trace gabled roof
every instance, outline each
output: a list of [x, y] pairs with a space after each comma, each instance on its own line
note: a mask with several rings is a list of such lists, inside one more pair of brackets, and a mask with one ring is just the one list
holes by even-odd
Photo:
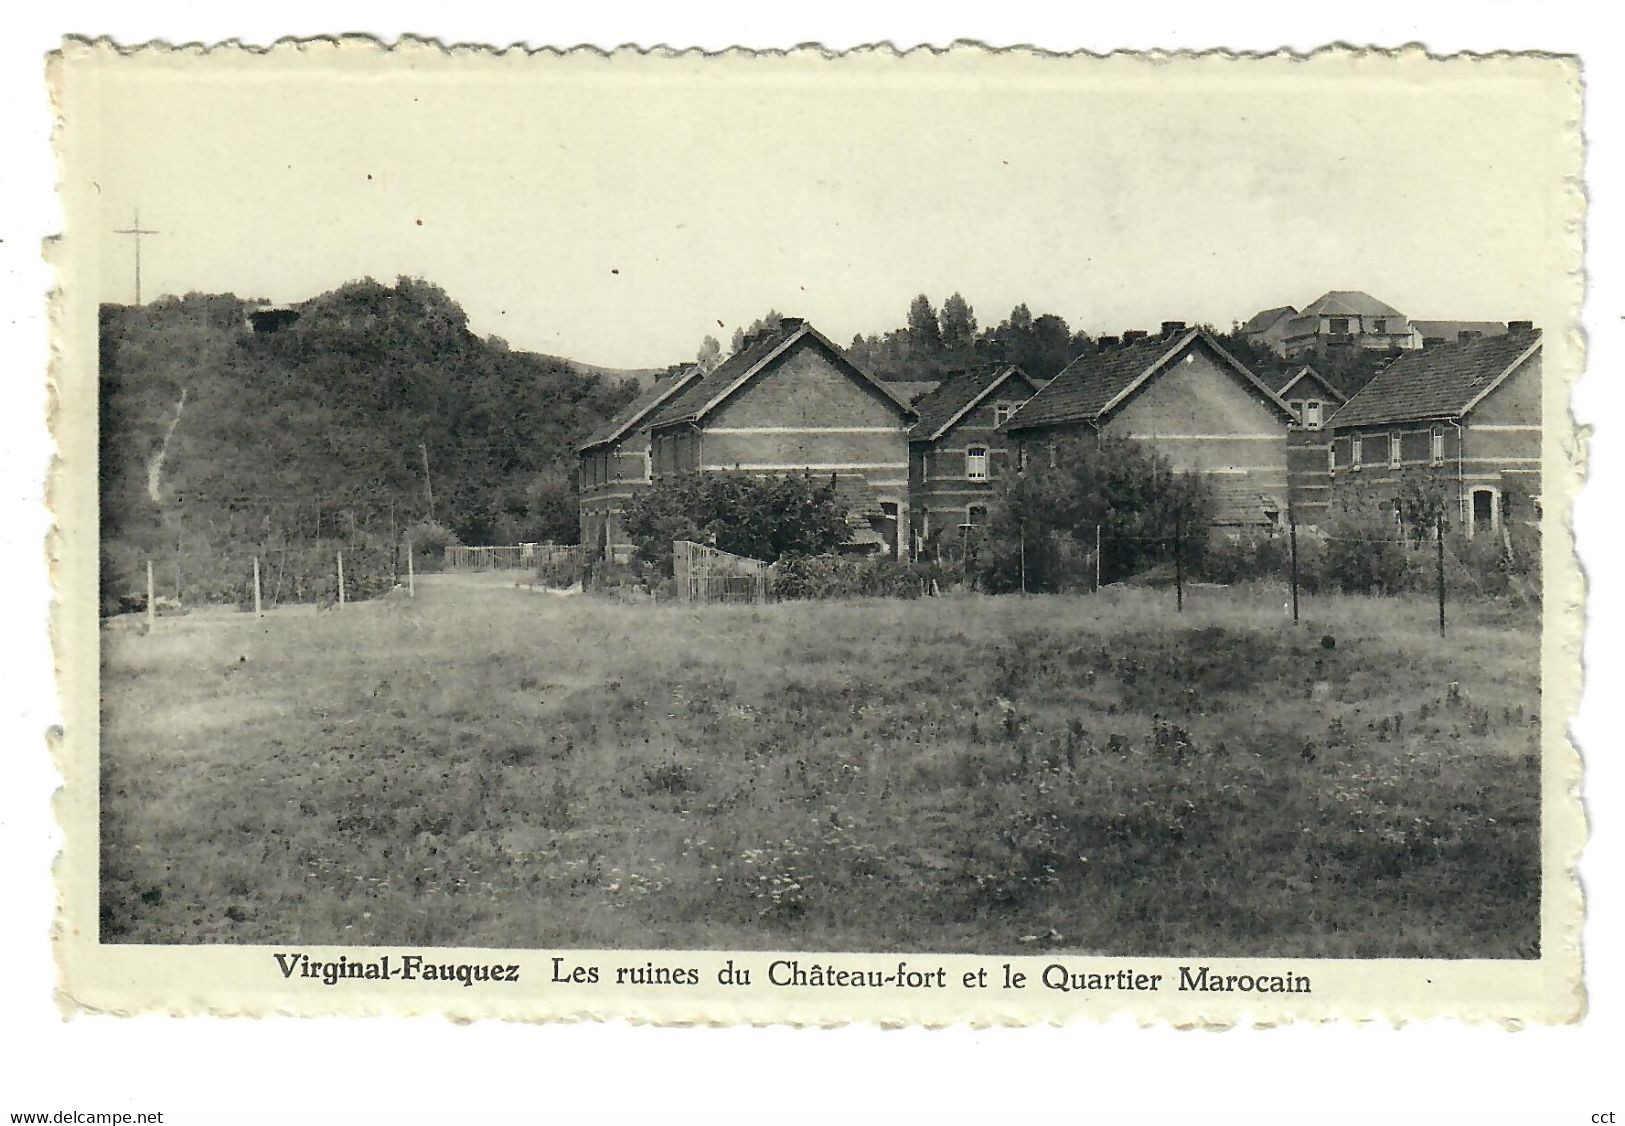
[[1296, 385], [1307, 380], [1312, 380], [1320, 389], [1326, 393], [1326, 397], [1342, 403], [1347, 401], [1347, 397], [1334, 387], [1311, 366], [1302, 365], [1286, 373], [1284, 380], [1280, 382], [1276, 392], [1277, 396], [1285, 400], [1290, 390]]
[[1457, 342], [1461, 332], [1466, 331], [1476, 332], [1483, 336], [1504, 335], [1507, 331], [1507, 323], [1490, 321], [1456, 321], [1414, 320], [1410, 324], [1425, 338], [1440, 338], [1447, 342]]
[[1301, 316], [1336, 315], [1353, 315], [1403, 318], [1403, 314], [1396, 309], [1362, 291], [1329, 291], [1301, 311]]
[[1014, 378], [1026, 384], [1026, 393], [1030, 397], [1039, 387], [1016, 365], [998, 362], [950, 374], [935, 390], [914, 403], [920, 417], [909, 434], [912, 441], [933, 441], [939, 438], [985, 398]]
[[582, 452], [620, 439], [636, 430], [646, 417], [686, 388], [693, 385], [703, 374], [703, 369], [697, 364], [685, 370], [658, 380], [585, 440], [577, 445], [577, 451]]
[[1298, 310], [1292, 306], [1283, 306], [1261, 311], [1253, 316], [1242, 328], [1242, 333], [1257, 333], [1266, 331], [1283, 318], [1298, 315]]
[[1328, 420], [1327, 427], [1340, 428], [1462, 416], [1540, 348], [1540, 330], [1475, 339], [1465, 343], [1443, 344], [1430, 349], [1404, 353], [1376, 376]]
[[819, 343], [860, 379], [893, 405], [906, 417], [914, 415], [911, 405], [887, 384], [865, 371], [851, 360], [842, 349], [809, 324], [796, 318], [785, 318], [774, 328], [766, 329], [747, 339], [742, 347], [659, 411], [648, 424], [653, 428], [682, 423], [698, 422], [747, 383], [754, 376], [800, 340], [810, 339]]
[[1095, 423], [1133, 395], [1143, 384], [1198, 342], [1208, 347], [1235, 373], [1289, 421], [1296, 417], [1272, 389], [1232, 356], [1205, 329], [1194, 328], [1175, 335], [1152, 337], [1098, 351], [1084, 352], [1022, 407], [1005, 425], [1009, 431], [1078, 422]]
[[928, 381], [903, 381], [893, 380], [886, 383], [896, 396], [916, 405], [926, 395], [935, 390], [941, 385], [941, 381], [932, 380]]

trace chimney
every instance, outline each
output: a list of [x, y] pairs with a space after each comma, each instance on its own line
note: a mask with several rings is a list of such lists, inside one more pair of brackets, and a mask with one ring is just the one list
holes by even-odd
[[1122, 335], [1123, 344], [1131, 344], [1147, 338], [1148, 332], [1144, 330], [1127, 330]]
[[1478, 330], [1462, 330], [1458, 332], [1458, 342], [1463, 343], [1468, 343], [1478, 338], [1483, 334]]
[[1528, 334], [1534, 331], [1533, 320], [1515, 320], [1508, 322], [1508, 334]]
[[1178, 335], [1184, 333], [1187, 327], [1186, 322], [1174, 321], [1163, 321], [1161, 327], [1162, 335], [1166, 337]]
[[785, 317], [780, 319], [779, 324], [780, 331], [783, 335], [787, 336], [798, 330], [806, 323], [803, 318], [795, 317]]
[[1099, 336], [1096, 341], [1097, 349], [1103, 351], [1117, 347], [1121, 342], [1120, 338], [1113, 336]]

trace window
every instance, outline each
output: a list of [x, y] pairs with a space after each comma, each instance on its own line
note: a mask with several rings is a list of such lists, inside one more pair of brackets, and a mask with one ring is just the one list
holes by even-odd
[[1375, 333], [1385, 333], [1388, 331], [1386, 318], [1374, 318], [1371, 323], [1371, 331]]
[[1337, 462], [1335, 442], [1327, 445], [1327, 467], [1328, 475], [1335, 475]]
[[1363, 465], [1363, 437], [1357, 434], [1351, 437], [1351, 468], [1358, 471]]
[[974, 446], [967, 449], [966, 454], [966, 475], [969, 480], [984, 480], [988, 478], [988, 450], [984, 447]]
[[1444, 460], [1444, 430], [1440, 427], [1434, 427], [1431, 433], [1431, 464], [1435, 466], [1443, 465]]
[[967, 507], [966, 514], [966, 522], [968, 526], [978, 526], [986, 523], [987, 515], [987, 507], [982, 505], [972, 505]]
[[1303, 401], [1299, 400], [1293, 400], [1288, 403], [1289, 407], [1298, 421], [1301, 423], [1305, 421], [1305, 405]]
[[644, 480], [650, 483], [653, 479], [653, 455], [652, 448], [646, 448], [643, 454], [644, 470]]
[[1345, 334], [1349, 333], [1350, 320], [1346, 317], [1333, 317], [1329, 319], [1329, 331], [1334, 334]]
[[1025, 444], [1016, 446], [1016, 466], [1018, 472], [1024, 472], [1027, 467], [1027, 450]]
[[1308, 429], [1320, 429], [1322, 425], [1322, 402], [1311, 400], [1304, 405], [1303, 421]]
[[1400, 468], [1402, 460], [1402, 440], [1399, 433], [1390, 433], [1388, 437], [1389, 453], [1388, 462], [1390, 468]]
[[1010, 417], [1013, 412], [1012, 406], [1007, 403], [1000, 403], [995, 405], [994, 410], [994, 424], [996, 428], [1002, 426]]

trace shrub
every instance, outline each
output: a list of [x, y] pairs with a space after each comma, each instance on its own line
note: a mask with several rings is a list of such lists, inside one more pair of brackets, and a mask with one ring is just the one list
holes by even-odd
[[828, 553], [848, 541], [847, 507], [837, 494], [836, 477], [816, 478], [809, 474], [757, 477], [740, 474], [686, 473], [659, 481], [630, 499], [624, 513], [624, 529], [635, 546], [635, 559], [668, 575], [672, 573], [672, 542], [679, 539], [711, 544], [724, 551], [771, 562], [787, 555]]
[[1235, 536], [1217, 535], [1209, 542], [1204, 558], [1196, 569], [1197, 577], [1213, 582], [1229, 584], [1265, 579], [1285, 579], [1290, 573], [1290, 543], [1287, 532], [1253, 529]]
[[917, 598], [927, 591], [932, 580], [940, 577], [939, 567], [929, 564], [914, 564], [886, 557], [821, 556], [787, 556], [776, 564], [771, 573], [775, 597], [788, 600], [878, 597]]
[[462, 542], [452, 530], [434, 521], [424, 520], [406, 529], [403, 540], [413, 548], [415, 570], [424, 572], [440, 570], [444, 563], [445, 549], [451, 546], [460, 546]]

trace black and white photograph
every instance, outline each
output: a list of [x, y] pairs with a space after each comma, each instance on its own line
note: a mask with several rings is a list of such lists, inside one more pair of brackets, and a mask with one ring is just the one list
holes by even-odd
[[[1573, 765], [1552, 692], [1572, 707], [1570, 610], [1572, 455], [1566, 391], [1576, 375], [1578, 86], [1562, 58], [1462, 61], [1338, 51], [1308, 60], [1007, 55], [558, 55], [463, 67], [424, 48], [410, 65], [346, 66], [343, 46], [245, 59], [113, 55], [86, 44], [61, 79], [84, 121], [67, 167], [84, 193], [78, 244], [93, 291], [97, 644], [94, 929], [99, 948], [251, 947], [273, 981], [399, 973], [451, 948], [500, 966], [511, 951], [640, 952], [608, 972], [619, 985], [684, 987], [683, 951], [746, 956], [772, 987], [932, 985], [932, 956], [1027, 959], [1049, 1002], [1141, 990], [1310, 994], [1317, 964], [1374, 960], [1549, 965], [1579, 925], [1558, 787]], [[846, 981], [834, 954], [892, 955]], [[567, 981], [571, 959], [540, 958], [535, 975]]]

